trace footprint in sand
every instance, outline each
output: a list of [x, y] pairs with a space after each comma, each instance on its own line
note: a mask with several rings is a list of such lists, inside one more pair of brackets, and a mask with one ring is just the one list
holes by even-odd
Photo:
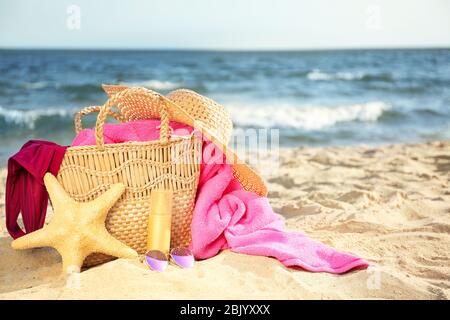
[[277, 177], [271, 178], [267, 181], [269, 182], [278, 184], [286, 188], [292, 188], [296, 186], [297, 186], [293, 178], [286, 174], [285, 175]]

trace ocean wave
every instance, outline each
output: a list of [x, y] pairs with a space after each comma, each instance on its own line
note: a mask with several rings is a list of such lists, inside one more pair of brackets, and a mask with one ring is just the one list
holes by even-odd
[[390, 105], [380, 101], [374, 101], [361, 104], [347, 105], [333, 107], [323, 106], [300, 106], [288, 104], [273, 106], [243, 105], [232, 105], [228, 107], [232, 115], [233, 121], [236, 126], [247, 127], [278, 128], [286, 128], [306, 130], [310, 131], [314, 130], [318, 130], [333, 126], [339, 123], [356, 121], [363, 122], [375, 122], [385, 111], [390, 109]]
[[[47, 88], [52, 86], [65, 92], [80, 92], [84, 93], [89, 92], [102, 92], [101, 85], [97, 83], [60, 83], [52, 85], [45, 81], [39, 81], [35, 82], [24, 82], [20, 84], [21, 87], [28, 90], [38, 90]], [[120, 84], [131, 86], [141, 86], [150, 88], [156, 90], [168, 90], [175, 89], [181, 87], [181, 84], [179, 83], [169, 81], [145, 80], [146, 81], [128, 82], [123, 82]]]
[[69, 117], [72, 118], [75, 110], [64, 109], [58, 108], [52, 108], [32, 110], [7, 109], [1, 106], [0, 107], [0, 121], [4, 121], [7, 124], [25, 127], [29, 129], [34, 129], [38, 121], [45, 118], [56, 117], [65, 118]]
[[40, 81], [36, 82], [26, 82], [22, 83], [22, 85], [25, 89], [36, 90], [47, 88], [49, 86], [48, 82], [43, 81]]
[[317, 69], [313, 69], [315, 70], [310, 71], [306, 76], [309, 80], [318, 81], [340, 80], [353, 80], [362, 78], [363, 74], [346, 72], [329, 73], [321, 71]]
[[122, 83], [124, 85], [145, 87], [156, 90], [168, 90], [175, 89], [181, 87], [181, 84], [179, 83], [168, 81], [149, 80], [145, 80], [145, 81], [132, 82], [128, 82]]
[[342, 72], [330, 73], [322, 71], [318, 69], [314, 69], [306, 74], [307, 78], [312, 81], [330, 81], [334, 80], [351, 81], [371, 81], [376, 80], [389, 82], [393, 80], [390, 74], [370, 74], [363, 72]]
[[56, 85], [56, 87], [66, 93], [75, 94], [79, 94], [82, 96], [89, 95], [87, 94], [92, 94], [101, 93], [102, 91], [101, 85], [97, 83], [83, 83], [77, 84], [71, 83], [68, 83], [64, 84], [60, 84]]
[[[242, 127], [283, 128], [297, 129], [309, 131], [318, 130], [333, 126], [339, 123], [356, 121], [363, 122], [375, 122], [385, 113], [390, 111], [390, 105], [380, 101], [367, 102], [369, 103], [330, 107], [328, 106], [303, 106], [288, 104], [269, 105], [251, 104], [242, 105], [238, 104], [226, 105], [231, 113], [235, 126]], [[30, 110], [8, 109], [0, 106], [0, 123], [4, 122], [8, 127], [17, 126], [24, 127], [28, 129], [35, 129], [37, 123], [48, 118], [54, 118], [47, 121], [60, 121], [61, 118], [71, 120], [76, 110], [72, 109], [51, 108]]]

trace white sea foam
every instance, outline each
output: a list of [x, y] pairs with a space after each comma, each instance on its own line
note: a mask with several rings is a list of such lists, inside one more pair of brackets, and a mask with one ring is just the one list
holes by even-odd
[[178, 88], [182, 85], [180, 84], [175, 82], [167, 81], [149, 80], [145, 80], [145, 81], [134, 82], [128, 83], [123, 83], [124, 85], [145, 87], [156, 90], [169, 90], [173, 89]]
[[336, 125], [338, 123], [355, 121], [366, 122], [375, 122], [382, 114], [391, 107], [387, 104], [380, 101], [374, 101], [362, 104], [346, 105], [332, 107], [326, 106], [300, 106], [289, 104], [274, 105], [270, 106], [252, 105], [235, 105], [227, 106], [232, 115], [233, 121], [236, 126], [241, 126], [271, 128], [289, 128], [307, 130], [318, 130]]
[[0, 106], [0, 118], [4, 119], [8, 123], [25, 126], [30, 129], [34, 129], [35, 127], [36, 121], [44, 117], [58, 116], [62, 117], [73, 116], [74, 110], [52, 108], [33, 110], [26, 110], [8, 109]]
[[[261, 127], [264, 128], [289, 128], [307, 130], [318, 130], [332, 126], [338, 123], [355, 121], [368, 122], [374, 122], [381, 116], [384, 111], [390, 108], [388, 104], [378, 101], [361, 104], [347, 105], [331, 107], [327, 106], [302, 106], [290, 104], [265, 105], [257, 104], [236, 104], [226, 105], [232, 115], [235, 126]], [[30, 129], [34, 128], [37, 121], [42, 118], [55, 116], [64, 117], [72, 117], [75, 110], [56, 108], [52, 108], [33, 110], [28, 110], [8, 109], [0, 106], [0, 117], [8, 123], [25, 126]]]
[[339, 72], [335, 73], [329, 73], [321, 71], [317, 69], [313, 70], [306, 75], [309, 80], [318, 81], [340, 80], [347, 80], [347, 81], [363, 79], [364, 75], [363, 73]]

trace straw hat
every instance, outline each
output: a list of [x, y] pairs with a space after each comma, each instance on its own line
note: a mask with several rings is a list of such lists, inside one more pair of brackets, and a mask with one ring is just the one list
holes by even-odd
[[[159, 111], [159, 107], [155, 104], [160, 98], [165, 102], [170, 119], [171, 120], [186, 124], [200, 131], [204, 136], [215, 144], [226, 156], [227, 161], [232, 167], [234, 176], [240, 183], [245, 190], [253, 192], [261, 196], [267, 196], [267, 189], [262, 178], [246, 164], [239, 159], [235, 152], [228, 147], [232, 132], [233, 127], [230, 114], [224, 107], [212, 100], [193, 91], [185, 89], [174, 90], [165, 96], [151, 90], [144, 88], [135, 88], [137, 94], [144, 96], [152, 95], [154, 99], [136, 99], [135, 95], [128, 97], [124, 97], [117, 107], [127, 120], [132, 120], [160, 118]], [[106, 93], [110, 96], [129, 88], [123, 85], [101, 85]]]

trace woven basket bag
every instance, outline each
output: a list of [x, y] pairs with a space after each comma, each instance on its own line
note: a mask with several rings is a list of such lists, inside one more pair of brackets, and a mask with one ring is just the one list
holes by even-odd
[[[88, 107], [83, 109], [75, 115], [75, 129], [77, 133], [82, 130], [81, 121], [82, 116], [94, 112], [99, 112], [95, 128], [96, 146], [68, 147], [58, 173], [57, 178], [67, 192], [77, 201], [84, 202], [92, 200], [108, 190], [111, 184], [122, 182], [126, 187], [126, 191], [110, 211], [106, 220], [106, 227], [113, 236], [141, 254], [145, 253], [147, 238], [147, 224], [150, 207], [150, 194], [154, 188], [171, 188], [174, 194], [171, 233], [171, 247], [187, 246], [191, 239], [190, 227], [199, 177], [202, 147], [202, 139], [193, 135], [185, 137], [170, 137], [169, 117], [164, 100], [150, 91], [127, 89], [111, 96], [103, 106]], [[124, 115], [110, 110], [125, 100], [134, 100], [150, 108], [158, 108], [161, 120], [159, 141], [104, 144], [103, 129], [106, 117], [111, 116], [122, 122], [129, 121]], [[97, 253], [87, 257], [84, 263], [85, 267], [102, 263], [113, 259], [112, 257]]]

